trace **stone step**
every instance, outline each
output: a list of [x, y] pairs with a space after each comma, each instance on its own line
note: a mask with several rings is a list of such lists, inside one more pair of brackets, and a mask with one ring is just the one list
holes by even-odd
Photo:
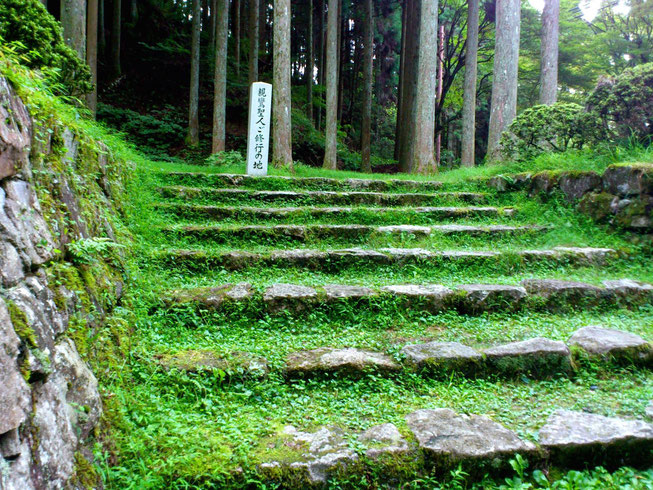
[[301, 220], [319, 220], [323, 221], [334, 220], [354, 222], [404, 222], [408, 223], [419, 222], [427, 222], [435, 220], [475, 218], [480, 217], [513, 217], [517, 211], [513, 208], [481, 207], [470, 206], [466, 207], [317, 207], [313, 206], [305, 207], [284, 207], [278, 208], [258, 207], [222, 206], [211, 206], [175, 203], [158, 203], [155, 208], [185, 219], [194, 219], [209, 218], [217, 220], [269, 220], [278, 221], [291, 220], [296, 223]]
[[487, 201], [487, 195], [479, 193], [459, 192], [417, 193], [345, 192], [321, 191], [259, 191], [244, 189], [221, 189], [173, 186], [159, 188], [160, 194], [167, 199], [200, 200], [215, 202], [234, 203], [259, 202], [264, 203], [291, 203], [337, 205], [354, 205], [359, 204], [385, 206], [406, 206], [410, 205], [435, 206], [450, 202], [483, 203]]
[[154, 259], [172, 267], [182, 266], [188, 269], [200, 271], [208, 268], [222, 268], [228, 270], [240, 270], [253, 267], [299, 267], [314, 270], [340, 270], [344, 267], [354, 266], [402, 265], [416, 263], [427, 266], [443, 265], [452, 263], [467, 264], [498, 263], [503, 260], [516, 260], [526, 263], [546, 262], [552, 264], [597, 265], [605, 264], [607, 260], [618, 255], [615, 250], [603, 248], [556, 247], [552, 249], [522, 250], [506, 252], [482, 250], [429, 250], [421, 248], [382, 248], [377, 250], [358, 248], [331, 250], [299, 249], [285, 250], [273, 250], [263, 253], [243, 251], [214, 252], [199, 250], [186, 250], [174, 249], [154, 252]]
[[[422, 309], [433, 313], [452, 310], [465, 314], [477, 314], [488, 311], [515, 311], [545, 307], [549, 310], [562, 310], [574, 308], [600, 306], [619, 306], [626, 307], [645, 304], [653, 304], [653, 285], [624, 279], [604, 281], [602, 287], [573, 281], [545, 280], [524, 280], [521, 286], [488, 284], [467, 284], [451, 287], [436, 284], [416, 285], [391, 285], [378, 288], [333, 284], [316, 287], [294, 284], [275, 284], [262, 290], [257, 290], [249, 283], [229, 284], [214, 287], [176, 290], [166, 293], [163, 298], [166, 305], [171, 306], [195, 303], [205, 308], [217, 310], [233, 302], [253, 302], [262, 312], [275, 313], [286, 310], [297, 312], [347, 302], [359, 305], [366, 301], [371, 306], [377, 302], [382, 306], [390, 297], [403, 302], [412, 309]], [[624, 339], [624, 347], [629, 347], [628, 342]], [[602, 353], [601, 348], [597, 345], [597, 353]], [[537, 287], [538, 283], [546, 287]]]
[[539, 445], [521, 438], [518, 434], [487, 416], [457, 413], [449, 408], [417, 409], [405, 416], [406, 428], [404, 433], [391, 423], [375, 425], [362, 432], [354, 432], [336, 427], [320, 427], [306, 433], [289, 424], [261, 441], [255, 453], [263, 455], [255, 462], [261, 478], [284, 488], [324, 488], [338, 479], [369, 474], [382, 475], [381, 480], [395, 487], [406, 479], [436, 474], [449, 475], [451, 471], [458, 469], [475, 479], [489, 474], [493, 476], [509, 473], [511, 461], [519, 455], [529, 462], [529, 467], [542, 468], [544, 472], [591, 467], [599, 465], [612, 469], [622, 466], [649, 467], [653, 462], [653, 425], [644, 422], [569, 410], [557, 410], [540, 429], [538, 437]]
[[314, 225], [255, 225], [233, 226], [191, 225], [165, 227], [162, 231], [173, 237], [182, 237], [218, 243], [229, 243], [235, 240], [273, 240], [296, 241], [300, 242], [327, 239], [355, 240], [368, 239], [375, 237], [406, 236], [423, 238], [435, 235], [450, 236], [455, 235], [476, 237], [480, 236], [491, 237], [510, 235], [535, 234], [548, 229], [548, 227], [536, 225], [511, 226], [503, 225], [488, 225], [484, 226], [451, 224], [430, 226], [404, 225], [377, 226], [356, 224], [338, 225], [316, 224]]
[[420, 191], [425, 192], [438, 190], [442, 185], [439, 181], [421, 181], [397, 179], [342, 179], [313, 177], [253, 176], [233, 174], [214, 174], [194, 172], [173, 172], [164, 174], [162, 178], [165, 182], [183, 185], [217, 187], [237, 187], [257, 189], [273, 189], [277, 190], [292, 189], [326, 190], [333, 191], [374, 191], [378, 192], [401, 191]]

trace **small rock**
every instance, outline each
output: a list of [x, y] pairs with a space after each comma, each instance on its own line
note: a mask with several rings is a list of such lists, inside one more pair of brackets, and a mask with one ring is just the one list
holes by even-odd
[[612, 358], [616, 360], [620, 360], [638, 362], [645, 364], [651, 364], [653, 361], [653, 347], [638, 335], [627, 332], [595, 326], [588, 326], [580, 329], [573, 333], [569, 341], [569, 345], [576, 345], [591, 355]]
[[314, 288], [305, 286], [288, 284], [276, 284], [266, 289], [263, 298], [269, 309], [275, 312], [285, 309], [293, 309], [297, 311], [304, 309], [311, 304], [317, 299], [317, 292]]
[[521, 440], [515, 433], [486, 417], [475, 415], [460, 415], [449, 409], [438, 409], [434, 410], [418, 410], [409, 414], [406, 418], [407, 425], [417, 439], [419, 447], [436, 466], [452, 467], [460, 463], [487, 463], [493, 467], [503, 466], [518, 453], [525, 455], [534, 452], [536, 448], [532, 443]]
[[646, 408], [645, 413], [648, 418], [653, 419], [653, 400], [651, 400]]
[[244, 352], [235, 352], [225, 356], [212, 351], [204, 350], [188, 350], [178, 352], [174, 354], [163, 354], [156, 357], [159, 363], [165, 370], [174, 369], [191, 373], [224, 372], [226, 378], [243, 377], [264, 378], [269, 371], [266, 359]]
[[344, 349], [324, 348], [302, 351], [290, 354], [286, 360], [285, 373], [290, 376], [303, 374], [312, 375], [333, 372], [352, 374], [361, 374], [368, 371], [373, 371], [386, 373], [400, 370], [400, 366], [390, 357], [382, 353], [349, 348]]
[[581, 199], [585, 194], [601, 187], [601, 178], [596, 172], [566, 172], [561, 175], [559, 181], [559, 187], [565, 195], [568, 201], [573, 202]]
[[635, 303], [635, 304], [651, 302], [653, 301], [653, 285], [627, 279], [623, 279], [619, 280], [607, 280], [602, 282], [607, 291], [617, 296], [617, 298], [629, 303]]
[[408, 452], [409, 446], [407, 442], [395, 425], [389, 423], [385, 424], [379, 425], [370, 428], [359, 436], [359, 440], [364, 443], [368, 448], [366, 451], [366, 456], [372, 459], [376, 459], [383, 455], [389, 454], [394, 455]]
[[467, 374], [473, 374], [480, 369], [483, 358], [482, 354], [471, 348], [456, 342], [432, 342], [423, 344], [408, 345], [403, 348], [401, 352], [406, 356], [406, 362], [415, 367], [432, 371], [461, 371]]
[[251, 284], [244, 282], [242, 282], [237, 284], [230, 290], [224, 295], [231, 300], [237, 301], [241, 301], [250, 298], [253, 294], [253, 289]]
[[528, 293], [523, 287], [504, 285], [489, 285], [471, 284], [467, 285], [457, 286], [459, 290], [464, 291], [466, 295], [463, 301], [463, 305], [466, 310], [474, 312], [504, 309], [511, 310], [517, 310]]
[[583, 467], [597, 465], [606, 465], [613, 468], [629, 465], [649, 467], [653, 462], [653, 426], [642, 421], [613, 418], [589, 413], [565, 410], [559, 410], [553, 413], [539, 433], [539, 440], [542, 446], [550, 451], [551, 457], [555, 463], [569, 467]]
[[602, 288], [579, 282], [558, 280], [547, 280], [532, 279], [525, 280], [521, 283], [529, 294], [541, 297], [547, 300], [547, 306], [556, 309], [561, 309], [567, 307], [574, 307], [591, 304], [594, 305], [605, 297], [605, 292]]
[[603, 173], [603, 188], [609, 193], [625, 197], [644, 194], [653, 194], [653, 166], [649, 165], [640, 165], [626, 166], [612, 165]]
[[340, 285], [325, 285], [324, 289], [328, 300], [347, 299], [352, 299], [368, 297], [373, 295], [374, 291], [369, 288], [360, 286]]
[[490, 348], [484, 351], [489, 369], [505, 375], [519, 375], [527, 373], [537, 377], [550, 375], [570, 371], [572, 366], [570, 350], [564, 343], [544, 338], [535, 338], [524, 341], [510, 343]]

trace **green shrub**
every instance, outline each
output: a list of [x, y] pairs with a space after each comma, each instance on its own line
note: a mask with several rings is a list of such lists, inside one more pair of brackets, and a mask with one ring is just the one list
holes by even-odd
[[26, 65], [30, 68], [42, 70], [48, 80], [58, 94], [78, 96], [90, 92], [92, 88], [90, 69], [64, 41], [60, 24], [50, 15], [39, 0], [1, 0], [0, 5], [0, 42], [12, 43], [17, 54], [22, 55]]
[[646, 63], [626, 70], [616, 77], [605, 77], [600, 79], [596, 87], [588, 99], [588, 109], [599, 116], [605, 129], [613, 139], [622, 140], [627, 140], [633, 137], [643, 144], [650, 144], [653, 137], [653, 63]]
[[510, 159], [524, 160], [546, 152], [563, 152], [571, 148], [581, 149], [586, 145], [595, 145], [602, 140], [604, 133], [596, 115], [585, 111], [580, 105], [571, 103], [558, 103], [551, 105], [538, 105], [525, 110], [515, 118], [507, 130], [502, 136], [501, 145], [504, 156]]

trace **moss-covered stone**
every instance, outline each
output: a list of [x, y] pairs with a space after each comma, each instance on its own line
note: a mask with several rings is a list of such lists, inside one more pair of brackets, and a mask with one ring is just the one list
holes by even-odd
[[30, 327], [28, 319], [25, 313], [12, 301], [6, 300], [7, 305], [10, 317], [14, 330], [19, 337], [31, 347], [36, 349], [37, 345], [36, 333], [33, 328]]

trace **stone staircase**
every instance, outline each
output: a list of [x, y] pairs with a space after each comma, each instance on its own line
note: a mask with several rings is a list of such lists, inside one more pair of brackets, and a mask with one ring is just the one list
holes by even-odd
[[[217, 375], [225, 383], [280, 390], [279, 402], [242, 398], [238, 418], [270, 402], [270, 407], [297, 404], [286, 420], [272, 408], [251, 432], [259, 435], [234, 461], [228, 478], [241, 485], [246, 478], [297, 488], [360, 480], [392, 486], [428, 475], [445, 478], [460, 465], [472, 480], [509, 471], [509, 461], [521, 454], [534, 467], [575, 468], [653, 464], [653, 426], [641, 419], [653, 393], [651, 380], [629, 389], [624, 407], [614, 405], [609, 394], [593, 402], [593, 388], [584, 386], [582, 379], [606, 378], [606, 388], [649, 378], [653, 349], [644, 337], [651, 333], [653, 286], [634, 277], [623, 277], [619, 270], [643, 258], [626, 249], [567, 242], [559, 225], [519, 212], [524, 198], [481, 188], [453, 188], [431, 181], [261, 177], [172, 171], [158, 176], [160, 200], [152, 205], [163, 221], [157, 250], [146, 261], [161, 278], [161, 302], [152, 311], [153, 322], [176, 330], [183, 339], [171, 345], [153, 343], [161, 352], [149, 361], [154, 370], [203, 378]], [[630, 315], [639, 335], [611, 324]], [[633, 399], [649, 393], [633, 411]], [[179, 323], [179, 318], [192, 318], [199, 323]], [[386, 403], [394, 413], [384, 418]], [[352, 410], [358, 417], [347, 422]]]

